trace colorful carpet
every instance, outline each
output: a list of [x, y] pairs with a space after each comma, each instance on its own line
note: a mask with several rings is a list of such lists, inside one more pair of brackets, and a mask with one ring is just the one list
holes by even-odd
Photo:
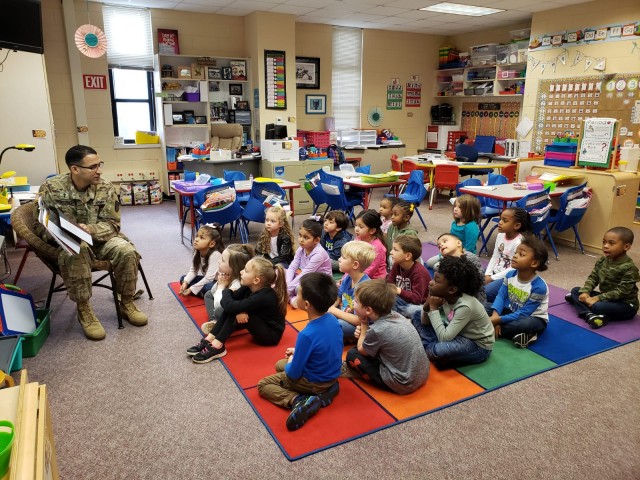
[[[340, 393], [329, 407], [323, 409], [298, 431], [290, 432], [286, 429], [285, 422], [289, 412], [259, 397], [256, 385], [261, 378], [274, 373], [274, 364], [282, 358], [285, 347], [294, 346], [297, 334], [307, 323], [306, 313], [289, 308], [287, 315], [287, 325], [280, 345], [273, 347], [262, 347], [253, 343], [249, 333], [237, 331], [226, 344], [229, 354], [220, 360], [286, 457], [292, 461], [395, 425], [433, 412], [540, 373], [605, 351], [640, 338], [640, 316], [629, 321], [612, 323], [598, 330], [593, 330], [575, 314], [573, 308], [564, 301], [564, 290], [551, 286], [550, 324], [541, 338], [528, 349], [518, 349], [510, 341], [498, 340], [489, 360], [483, 364], [463, 367], [455, 370], [441, 371], [432, 366], [427, 384], [411, 395], [402, 396], [381, 390], [363, 381], [340, 378]], [[192, 297], [182, 297], [177, 294], [180, 285], [176, 282], [168, 285], [198, 329], [207, 318], [203, 300]], [[435, 246], [425, 243], [423, 259], [435, 255]]]

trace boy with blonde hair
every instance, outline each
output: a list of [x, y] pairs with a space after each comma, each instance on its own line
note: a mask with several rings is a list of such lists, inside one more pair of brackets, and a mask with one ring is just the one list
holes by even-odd
[[373, 262], [376, 255], [374, 247], [370, 243], [362, 241], [355, 240], [345, 244], [342, 248], [339, 263], [340, 272], [344, 273], [338, 292], [337, 301], [328, 311], [337, 317], [342, 328], [344, 339], [348, 341], [355, 340], [354, 334], [357, 326], [361, 323], [354, 312], [353, 297], [356, 285], [371, 279], [364, 272]]
[[[354, 370], [363, 378], [382, 388], [401, 394], [412, 393], [426, 383], [429, 373], [429, 363], [418, 332], [408, 320], [397, 313], [391, 311], [396, 296], [394, 286], [380, 279], [358, 284], [355, 290], [355, 310], [360, 320], [360, 325], [356, 332], [358, 339], [357, 346], [347, 352], [347, 367]], [[353, 374], [352, 370], [347, 370], [343, 375]]]
[[422, 255], [422, 244], [418, 238], [410, 235], [400, 234], [393, 241], [390, 256], [393, 261], [391, 269], [387, 276], [387, 282], [395, 285], [397, 295], [393, 309], [405, 317], [411, 318], [415, 311], [420, 311], [428, 295], [428, 287], [431, 277], [426, 268], [417, 261]]

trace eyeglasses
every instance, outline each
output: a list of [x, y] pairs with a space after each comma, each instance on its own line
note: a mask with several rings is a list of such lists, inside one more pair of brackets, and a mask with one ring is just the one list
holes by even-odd
[[77, 167], [94, 171], [96, 171], [104, 166], [104, 161], [99, 162], [99, 163], [89, 166], [76, 165]]

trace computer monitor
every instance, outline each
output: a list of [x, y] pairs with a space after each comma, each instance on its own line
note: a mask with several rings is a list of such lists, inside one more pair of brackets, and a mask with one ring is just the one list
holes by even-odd
[[280, 139], [286, 138], [288, 136], [287, 131], [287, 125], [266, 124], [265, 139], [269, 140]]

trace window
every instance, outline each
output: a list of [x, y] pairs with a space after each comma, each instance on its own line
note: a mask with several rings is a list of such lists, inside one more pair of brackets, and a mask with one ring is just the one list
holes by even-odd
[[333, 32], [332, 108], [335, 121], [335, 128], [339, 130], [360, 127], [361, 93], [362, 42], [363, 38], [361, 29], [334, 27]]
[[107, 57], [109, 68], [114, 135], [124, 137], [126, 143], [134, 143], [136, 130], [148, 131], [156, 129], [155, 118], [153, 80], [153, 49], [150, 13], [148, 9], [108, 6], [104, 5], [103, 10], [104, 26], [108, 41]]

